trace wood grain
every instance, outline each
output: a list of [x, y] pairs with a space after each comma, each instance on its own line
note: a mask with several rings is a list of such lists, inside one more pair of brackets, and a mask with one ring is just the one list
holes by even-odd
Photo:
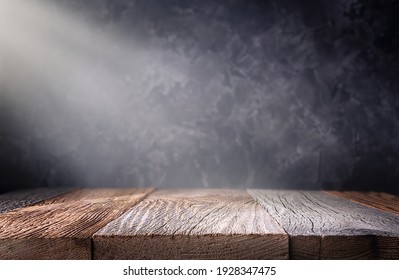
[[40, 189], [26, 190], [7, 193], [0, 195], [0, 213], [6, 212], [31, 205], [42, 201], [51, 198], [73, 190], [69, 189], [59, 188], [38, 188]]
[[358, 203], [371, 207], [395, 214], [399, 214], [399, 197], [391, 194], [385, 193], [371, 192], [347, 191], [327, 191], [326, 193], [338, 196], [352, 201]]
[[0, 219], [0, 259], [90, 259], [92, 250], [91, 245], [91, 235], [123, 213], [150, 193], [152, 189], [88, 189], [75, 191], [43, 202], [36, 205], [27, 207], [1, 214]]
[[94, 259], [286, 259], [288, 255], [288, 237], [282, 229], [261, 206], [256, 203], [245, 191], [229, 190], [201, 189], [203, 190], [174, 190], [156, 191], [119, 218], [111, 222], [93, 236], [94, 250]]
[[374, 209], [317, 191], [284, 191], [262, 190], [247, 190], [251, 195], [274, 217], [290, 236], [290, 258], [297, 259], [399, 259], [399, 216]]

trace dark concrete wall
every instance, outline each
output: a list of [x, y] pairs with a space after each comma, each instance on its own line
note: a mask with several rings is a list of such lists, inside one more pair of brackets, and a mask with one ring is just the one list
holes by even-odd
[[[122, 52], [116, 40], [95, 48], [96, 54], [86, 50], [84, 71], [78, 66], [76, 77], [60, 72], [60, 87], [50, 78], [40, 80], [40, 71], [28, 68], [11, 56], [1, 58], [2, 78], [0, 101], [0, 181], [2, 189], [39, 186], [137, 186], [174, 187], [240, 187], [368, 189], [398, 193], [399, 172], [398, 25], [398, 2], [393, 0], [343, 1], [312, 0], [308, 1], [281, 0], [269, 1], [212, 1], [132, 0], [57, 1], [58, 8], [97, 25], [95, 31], [113, 34], [125, 39]], [[72, 51], [61, 50], [42, 59], [64, 61]], [[129, 45], [140, 44], [141, 58], [129, 59]], [[91, 93], [75, 93], [84, 82]], [[67, 46], [77, 42], [60, 39], [59, 45]], [[43, 72], [52, 68], [46, 65]]]

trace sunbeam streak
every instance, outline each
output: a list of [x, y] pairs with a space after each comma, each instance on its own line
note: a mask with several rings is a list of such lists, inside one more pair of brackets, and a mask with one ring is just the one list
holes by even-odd
[[[45, 98], [56, 99], [64, 108], [49, 119], [47, 114], [36, 113], [36, 120], [49, 131], [53, 130], [54, 119], [69, 118], [75, 114], [82, 116], [87, 113], [87, 117], [73, 121], [73, 130], [80, 131], [91, 129], [100, 121], [104, 127], [109, 127], [101, 137], [107, 142], [107, 135], [115, 135], [121, 141], [131, 140], [133, 150], [137, 144], [149, 152], [154, 143], [143, 138], [150, 134], [149, 138], [160, 140], [173, 138], [183, 131], [177, 127], [171, 133], [170, 129], [173, 124], [168, 124], [162, 108], [153, 106], [148, 100], [154, 89], [149, 83], [148, 77], [155, 76], [158, 83], [169, 88], [181, 83], [186, 83], [187, 77], [186, 65], [187, 59], [176, 57], [174, 64], [166, 64], [155, 48], [145, 48], [133, 38], [127, 40], [98, 28], [95, 24], [84, 21], [77, 17], [70, 15], [43, 1], [12, 1], [2, 0], [0, 40], [3, 58], [11, 69], [3, 78], [3, 83], [13, 94], [8, 98], [12, 101], [25, 98], [32, 100], [43, 97], [42, 90], [47, 92]], [[60, 148], [57, 143], [63, 140], [56, 137], [54, 142], [45, 143], [50, 150]], [[126, 129], [135, 139], [125, 139]], [[100, 149], [102, 144], [92, 143]], [[29, 110], [29, 104], [22, 110]]]

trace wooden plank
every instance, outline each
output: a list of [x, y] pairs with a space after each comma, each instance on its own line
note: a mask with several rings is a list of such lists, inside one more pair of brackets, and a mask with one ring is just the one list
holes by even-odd
[[251, 195], [274, 217], [290, 236], [290, 258], [295, 259], [399, 259], [399, 216], [384, 212], [316, 191], [284, 191], [262, 190], [247, 190]]
[[0, 219], [0, 259], [92, 259], [91, 235], [123, 213], [146, 196], [152, 189], [88, 189], [75, 191], [46, 201], [42, 203], [1, 214]]
[[391, 195], [393, 194], [374, 192], [370, 192], [348, 191], [326, 191], [326, 193], [338, 196], [352, 201], [358, 203], [371, 207], [395, 214], [399, 214], [399, 196]]
[[6, 212], [31, 205], [42, 201], [49, 198], [55, 197], [64, 193], [71, 191], [71, 189], [57, 188], [41, 188], [37, 189], [27, 190], [22, 191], [18, 191], [7, 193], [0, 195], [0, 213]]
[[244, 191], [232, 190], [203, 189], [201, 190], [167, 190], [154, 192], [119, 218], [110, 223], [93, 236], [94, 250], [93, 255], [95, 259], [284, 259], [288, 258], [288, 237], [281, 227]]

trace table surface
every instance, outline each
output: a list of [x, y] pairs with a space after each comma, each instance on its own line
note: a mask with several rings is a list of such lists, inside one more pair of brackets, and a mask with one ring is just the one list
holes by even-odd
[[399, 259], [399, 197], [385, 193], [344, 191], [301, 191], [258, 189], [239, 190], [227, 189], [194, 189], [110, 188], [106, 189], [41, 189], [0, 195], [0, 259]]

